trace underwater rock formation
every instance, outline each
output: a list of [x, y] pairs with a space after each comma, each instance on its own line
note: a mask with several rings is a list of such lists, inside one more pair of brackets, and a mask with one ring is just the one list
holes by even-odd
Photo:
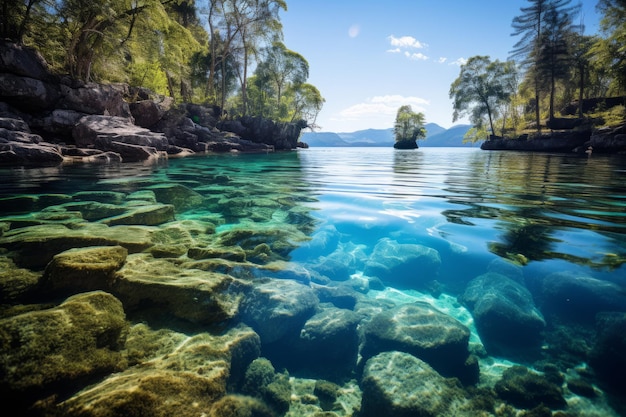
[[460, 400], [461, 396], [459, 391], [453, 386], [447, 384], [445, 379], [425, 362], [407, 353], [393, 351], [381, 353], [369, 359], [365, 366], [361, 384], [363, 392], [360, 416], [367, 417], [376, 417], [386, 415], [397, 417], [427, 416], [432, 417], [446, 415], [453, 402]]
[[472, 279], [459, 300], [472, 312], [478, 331], [485, 346], [490, 353], [511, 355], [524, 354], [537, 348], [542, 339], [541, 331], [545, 328], [546, 324], [542, 314], [536, 307], [531, 293], [520, 283], [504, 275], [494, 272], [489, 272]]
[[365, 264], [364, 275], [378, 278], [384, 283], [402, 288], [422, 288], [429, 282], [437, 277], [441, 263], [439, 253], [434, 249], [422, 245], [401, 243], [387, 238], [382, 238], [376, 245], [370, 257]]
[[470, 333], [468, 328], [452, 317], [441, 312], [425, 302], [417, 302], [388, 309], [376, 315], [364, 326], [364, 341], [361, 352], [364, 361], [379, 353], [389, 351], [399, 351], [408, 353], [426, 362], [441, 374], [447, 377], [455, 376], [467, 383], [473, 383], [477, 381], [479, 371], [477, 362], [469, 357], [468, 345]]

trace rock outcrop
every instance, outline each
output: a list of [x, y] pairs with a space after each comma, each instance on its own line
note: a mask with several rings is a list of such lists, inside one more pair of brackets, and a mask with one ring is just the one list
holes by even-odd
[[184, 103], [174, 108], [171, 98], [158, 95], [143, 88], [137, 88], [122, 84], [108, 84], [86, 83], [52, 74], [43, 58], [35, 50], [5, 41], [0, 41], [0, 164], [30, 166], [57, 165], [66, 162], [104, 163], [142, 161], [209, 152], [267, 152], [296, 149], [301, 130], [306, 127], [306, 122], [277, 123], [261, 118], [245, 117], [233, 120], [221, 120], [221, 110]]

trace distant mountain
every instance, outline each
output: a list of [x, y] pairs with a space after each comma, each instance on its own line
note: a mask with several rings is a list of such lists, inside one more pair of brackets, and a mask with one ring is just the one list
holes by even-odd
[[[368, 129], [348, 133], [320, 132], [306, 132], [302, 134], [300, 141], [306, 143], [311, 147], [392, 147], [395, 141], [392, 127], [388, 129]], [[463, 144], [463, 137], [467, 131], [472, 127], [468, 125], [459, 125], [446, 129], [434, 123], [429, 123], [425, 125], [427, 133], [426, 139], [420, 139], [417, 144], [421, 147], [435, 147], [478, 146], [478, 144]]]

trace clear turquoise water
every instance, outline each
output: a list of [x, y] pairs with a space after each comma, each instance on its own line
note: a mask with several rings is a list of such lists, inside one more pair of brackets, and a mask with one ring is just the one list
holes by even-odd
[[[409, 285], [368, 291], [368, 296], [406, 302], [427, 298], [440, 309], [454, 315], [466, 325], [472, 326], [471, 316], [455, 302], [470, 280], [486, 272], [493, 260], [503, 260], [520, 268], [530, 291], [551, 273], [569, 271], [579, 275], [616, 284], [626, 290], [626, 157], [594, 155], [588, 158], [568, 155], [485, 151], [461, 148], [423, 148], [407, 152], [386, 148], [313, 148], [289, 153], [205, 156], [171, 160], [155, 165], [127, 164], [106, 166], [83, 165], [30, 169], [0, 168], [0, 222], [16, 216], [29, 216], [46, 209], [44, 202], [59, 200], [56, 196], [73, 196], [84, 191], [113, 191], [127, 194], [167, 184], [180, 184], [204, 197], [203, 206], [177, 207], [176, 220], [201, 220], [215, 223], [217, 234], [237, 228], [262, 229], [270, 237], [268, 230], [288, 231], [292, 228], [312, 240], [291, 239], [295, 233], [285, 233], [287, 241], [271, 248], [298, 268], [322, 275], [330, 273], [319, 261], [333, 256], [343, 262], [340, 280], [362, 278], [364, 260], [381, 239], [391, 239], [401, 244], [419, 244], [437, 251], [442, 259], [438, 273], [413, 288]], [[39, 200], [32, 207], [11, 197], [32, 196]], [[488, 360], [481, 362], [481, 372], [487, 373], [489, 366], [499, 367], [499, 363]]]

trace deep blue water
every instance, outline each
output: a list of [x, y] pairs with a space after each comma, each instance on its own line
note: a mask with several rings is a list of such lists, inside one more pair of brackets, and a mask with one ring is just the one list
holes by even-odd
[[[47, 209], [41, 205], [59, 195], [72, 196], [84, 191], [114, 191], [128, 194], [164, 184], [180, 184], [203, 196], [205, 205], [177, 209], [176, 220], [197, 219], [215, 222], [218, 233], [238, 227], [285, 229], [292, 226], [311, 240], [290, 241], [282, 256], [320, 279], [341, 282], [367, 280], [364, 269], [368, 258], [380, 242], [391, 241], [395, 245], [417, 245], [437, 251], [441, 262], [435, 273], [403, 272], [407, 275], [359, 289], [364, 295], [402, 303], [424, 298], [474, 329], [471, 315], [456, 302], [471, 280], [489, 271], [495, 261], [512, 269], [541, 307], [542, 289], [551, 273], [569, 273], [586, 283], [576, 289], [587, 292], [599, 311], [626, 311], [621, 298], [608, 301], [596, 292], [598, 283], [611, 283], [613, 291], [626, 293], [626, 157], [596, 155], [584, 156], [537, 153], [493, 152], [462, 148], [424, 148], [408, 151], [380, 148], [312, 148], [295, 152], [252, 155], [219, 155], [174, 159], [154, 165], [128, 164], [107, 166], [83, 165], [30, 169], [0, 168], [0, 220]], [[36, 196], [32, 207], [13, 199], [17, 196]], [[555, 313], [547, 306], [543, 312], [551, 329], [549, 314]], [[581, 360], [572, 353], [572, 358], [557, 358], [564, 362]], [[495, 363], [484, 357], [483, 367]], [[558, 324], [564, 319], [560, 309]]]

